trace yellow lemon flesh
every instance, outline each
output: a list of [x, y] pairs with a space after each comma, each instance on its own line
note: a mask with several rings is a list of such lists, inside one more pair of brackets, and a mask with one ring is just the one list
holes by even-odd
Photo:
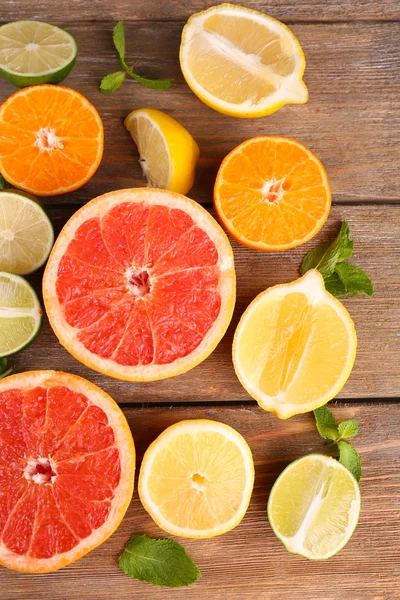
[[270, 524], [275, 534], [285, 546], [288, 551], [315, 560], [321, 560], [329, 558], [339, 552], [349, 540], [358, 522], [361, 505], [359, 486], [352, 474], [336, 460], [325, 455], [311, 454], [291, 463], [281, 474], [272, 488], [268, 503], [268, 516]]
[[139, 477], [138, 491], [143, 506], [159, 526], [165, 531], [178, 536], [194, 538], [207, 538], [223, 534], [237, 526], [246, 512], [250, 499], [254, 482], [254, 466], [251, 451], [243, 437], [235, 430], [227, 425], [216, 421], [200, 419], [183, 421], [169, 427], [153, 442], [144, 455]]
[[194, 180], [196, 163], [199, 157], [199, 148], [191, 135], [183, 126], [170, 116], [156, 109], [139, 109], [131, 112], [126, 118], [124, 123], [131, 135], [138, 148], [142, 168], [150, 187], [166, 189], [185, 195], [192, 187]]
[[233, 344], [233, 360], [236, 373], [243, 386], [262, 408], [276, 414], [281, 418], [287, 418], [295, 414], [307, 412], [323, 405], [340, 391], [350, 374], [355, 359], [357, 340], [353, 321], [342, 303], [325, 290], [323, 279], [319, 272], [313, 269], [309, 271], [301, 278], [289, 284], [275, 286], [258, 295], [243, 314], [236, 331]]
[[241, 6], [225, 3], [192, 15], [183, 29], [180, 51], [180, 63], [183, 74], [190, 88], [202, 101], [212, 108], [224, 114], [240, 117], [258, 117], [271, 114], [286, 104], [302, 104], [308, 100], [308, 91], [302, 79], [305, 68], [305, 59], [301, 46], [291, 30], [282, 23], [265, 14]]

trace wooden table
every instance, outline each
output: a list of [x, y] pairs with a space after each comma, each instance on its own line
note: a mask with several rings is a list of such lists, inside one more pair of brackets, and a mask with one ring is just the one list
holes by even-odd
[[[118, 382], [85, 368], [60, 347], [47, 322], [35, 343], [10, 361], [16, 372], [31, 369], [54, 368], [82, 375], [102, 387], [120, 403], [130, 423], [140, 459], [148, 444], [168, 425], [185, 418], [207, 417], [229, 423], [245, 436], [254, 454], [257, 481], [249, 509], [239, 528], [221, 537], [204, 541], [182, 540], [204, 575], [191, 589], [167, 590], [128, 579], [118, 568], [116, 560], [131, 532], [164, 535], [145, 512], [135, 492], [130, 508], [118, 532], [105, 544], [65, 570], [42, 576], [23, 575], [0, 568], [0, 597], [4, 600], [100, 600], [144, 598], [307, 600], [396, 600], [400, 599], [399, 549], [400, 453], [400, 282], [399, 270], [400, 248], [400, 100], [400, 4], [395, 0], [248, 0], [245, 5], [263, 10], [289, 24], [301, 42], [307, 59], [306, 81], [311, 97], [305, 106], [288, 106], [268, 118], [241, 121], [218, 114], [201, 103], [186, 86], [179, 68], [178, 53], [182, 25], [190, 14], [213, 4], [212, 0], [2, 0], [1, 21], [34, 17], [63, 25], [74, 35], [80, 47], [76, 66], [66, 83], [86, 95], [98, 109], [105, 124], [105, 150], [102, 164], [93, 179], [78, 192], [45, 201], [57, 231], [81, 204], [102, 193], [117, 189], [144, 185], [136, 150], [121, 121], [134, 108], [150, 106], [164, 110], [186, 125], [201, 147], [201, 159], [191, 196], [211, 210], [212, 185], [220, 161], [236, 144], [255, 135], [274, 134], [292, 136], [310, 147], [325, 164], [332, 185], [334, 205], [328, 222], [316, 239], [300, 249], [274, 255], [256, 252], [233, 243], [238, 277], [238, 302], [230, 330], [211, 357], [192, 371], [173, 380], [144, 384]], [[363, 505], [360, 523], [350, 543], [339, 555], [326, 562], [314, 563], [287, 553], [271, 531], [266, 518], [266, 503], [271, 485], [288, 462], [306, 453], [328, 451], [316, 432], [311, 414], [282, 421], [258, 408], [237, 381], [233, 371], [230, 354], [233, 331], [244, 308], [257, 293], [271, 285], [297, 278], [301, 256], [316, 244], [333, 236], [341, 219], [348, 219], [355, 242], [355, 262], [366, 270], [375, 284], [375, 296], [344, 300], [356, 323], [359, 345], [355, 367], [337, 402], [330, 403], [338, 419], [357, 417], [361, 431], [355, 442], [363, 463], [362, 493]], [[119, 68], [110, 33], [116, 20], [125, 19], [129, 62], [148, 77], [174, 77], [173, 87], [165, 92], [150, 91], [129, 80], [113, 95], [101, 95], [97, 89], [102, 76]], [[12, 86], [1, 80], [0, 101], [15, 90]], [[30, 278], [40, 293], [40, 272]]]

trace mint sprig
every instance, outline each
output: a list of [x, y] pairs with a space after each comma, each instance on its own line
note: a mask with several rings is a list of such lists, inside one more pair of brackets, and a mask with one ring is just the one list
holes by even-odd
[[158, 90], [167, 89], [171, 86], [172, 80], [170, 79], [162, 79], [154, 80], [143, 77], [135, 73], [125, 62], [125, 52], [126, 46], [125, 42], [124, 25], [123, 21], [119, 21], [113, 29], [113, 42], [118, 54], [120, 64], [124, 71], [118, 71], [105, 76], [100, 83], [100, 91], [103, 93], [111, 93], [117, 90], [121, 85], [125, 79], [125, 75], [127, 74], [132, 78], [142, 85], [149, 88]]
[[360, 268], [350, 263], [342, 262], [352, 257], [354, 247], [354, 243], [350, 238], [350, 232], [348, 223], [343, 220], [338, 236], [331, 242], [324, 242], [313, 249], [305, 255], [301, 264], [301, 274], [303, 275], [309, 270], [313, 268], [319, 270], [323, 277], [327, 291], [336, 297], [350, 295], [354, 296], [361, 292], [366, 294], [371, 297], [373, 293], [373, 286], [371, 281], [364, 271]]
[[193, 584], [201, 575], [200, 571], [180, 544], [172, 540], [166, 539], [153, 539], [145, 535], [134, 535], [127, 541], [124, 551], [119, 558], [119, 567], [131, 578], [161, 586], [170, 587], [181, 587]]
[[362, 474], [360, 457], [354, 446], [346, 440], [355, 436], [359, 431], [358, 421], [354, 419], [346, 420], [338, 424], [332, 412], [326, 407], [326, 405], [314, 410], [314, 414], [317, 428], [320, 435], [325, 439], [332, 441], [337, 445], [339, 453], [339, 462], [349, 470], [359, 483]]

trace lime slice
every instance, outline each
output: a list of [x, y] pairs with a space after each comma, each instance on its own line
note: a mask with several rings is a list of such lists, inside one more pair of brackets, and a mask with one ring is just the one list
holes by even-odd
[[349, 540], [358, 522], [361, 505], [360, 493], [358, 483], [349, 471], [335, 459], [320, 454], [311, 454], [291, 463], [280, 475], [272, 488], [268, 503], [268, 518], [274, 532], [289, 552], [303, 556], [309, 559], [320, 560], [329, 558], [339, 552]]
[[39, 21], [22, 20], [0, 26], [0, 76], [18, 87], [23, 87], [46, 83], [58, 83], [67, 77], [74, 65], [77, 53], [77, 46], [73, 37], [61, 28]]
[[4, 357], [15, 353], [31, 343], [36, 336], [40, 328], [42, 311], [37, 296], [35, 292], [25, 279], [17, 275], [2, 271], [0, 274], [0, 357]]
[[28, 274], [36, 270], [46, 261], [54, 241], [54, 235], [52, 225], [47, 215], [36, 200], [16, 190], [2, 190], [0, 194], [0, 270], [7, 271], [18, 274]]

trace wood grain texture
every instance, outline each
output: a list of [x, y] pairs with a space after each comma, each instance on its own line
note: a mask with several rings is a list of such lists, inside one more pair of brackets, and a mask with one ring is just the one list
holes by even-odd
[[[69, 23], [70, 14], [81, 2], [70, 4], [63, 23], [77, 39], [79, 50], [76, 66], [65, 82], [88, 97], [99, 110], [105, 126], [105, 150], [103, 160], [96, 174], [87, 185], [73, 193], [44, 201], [48, 203], [81, 203], [107, 191], [144, 184], [135, 146], [123, 125], [123, 120], [133, 108], [152, 106], [169, 113], [190, 130], [200, 146], [201, 156], [197, 171], [196, 183], [189, 196], [203, 203], [210, 203], [216, 173], [221, 161], [228, 152], [245, 139], [260, 135], [281, 135], [295, 138], [309, 147], [321, 159], [327, 170], [335, 202], [400, 202], [400, 180], [397, 173], [400, 160], [400, 92], [398, 75], [400, 63], [400, 23], [359, 23], [297, 24], [292, 27], [304, 49], [307, 61], [305, 80], [309, 89], [310, 99], [306, 105], [285, 107], [269, 117], [254, 119], [237, 119], [220, 114], [204, 105], [190, 90], [181, 74], [178, 57], [182, 22], [131, 22], [126, 25], [127, 56], [138, 72], [149, 77], [173, 77], [175, 82], [168, 91], [150, 91], [128, 78], [114, 94], [103, 95], [98, 90], [99, 82], [105, 74], [118, 70], [118, 61], [112, 42], [112, 22], [94, 24], [89, 22]], [[0, 80], [0, 102], [16, 89]], [[49, 19], [48, 12], [41, 13], [36, 6], [33, 15]], [[134, 6], [156, 5], [148, 2], [137, 2]]]
[[[172, 0], [160, 2], [133, 0], [92, 0], [75, 0], [65, 5], [65, 10], [59, 10], [59, 4], [46, 0], [39, 0], [33, 4], [23, 0], [3, 0], [1, 20], [8, 20], [37, 17], [42, 19], [42, 14], [55, 23], [64, 23], [67, 17], [70, 21], [94, 20], [101, 21], [122, 19], [132, 21], [168, 21], [185, 20], [193, 13], [217, 4], [219, 0]], [[247, 7], [267, 12], [276, 18], [291, 21], [313, 21], [319, 22], [359, 20], [387, 21], [400, 19], [400, 11], [398, 3], [393, 0], [342, 0], [271, 0], [267, 2], [263, 0], [232, 0], [231, 4], [241, 4]]]
[[[356, 361], [352, 374], [340, 394], [340, 398], [379, 398], [399, 396], [400, 348], [399, 344], [400, 326], [400, 314], [399, 310], [400, 286], [398, 267], [400, 252], [400, 206], [335, 206], [326, 225], [316, 238], [302, 247], [282, 253], [265, 253], [251, 250], [240, 245], [231, 239], [234, 250], [237, 276], [237, 303], [233, 319], [227, 333], [213, 354], [204, 362], [184, 375], [158, 382], [138, 383], [121, 382], [99, 374], [81, 365], [59, 345], [46, 319], [41, 333], [32, 345], [9, 360], [17, 371], [46, 368], [54, 368], [73, 372], [89, 379], [107, 391], [120, 403], [228, 402], [250, 401], [250, 397], [237, 380], [231, 361], [231, 349], [233, 334], [241, 314], [254, 297], [269, 286], [290, 281], [299, 276], [299, 268], [303, 255], [316, 244], [334, 237], [339, 229], [339, 222], [344, 219], [348, 221], [355, 244], [354, 263], [366, 270], [375, 285], [375, 294], [372, 299], [362, 296], [343, 300], [355, 322], [358, 336], [358, 348]], [[58, 230], [70, 214], [70, 212], [60, 208], [49, 211]], [[40, 294], [41, 271], [30, 279]]]
[[337, 556], [327, 561], [313, 562], [287, 553], [271, 531], [266, 515], [266, 504], [270, 489], [277, 476], [290, 461], [310, 452], [328, 453], [328, 448], [316, 432], [312, 415], [299, 416], [283, 422], [257, 408], [215, 408], [128, 409], [124, 411], [131, 427], [139, 455], [138, 466], [143, 453], [149, 444], [165, 427], [186, 418], [207, 418], [222, 421], [236, 428], [246, 439], [253, 453], [256, 473], [255, 487], [249, 509], [241, 524], [234, 530], [220, 537], [202, 541], [179, 539], [202, 572], [202, 578], [192, 587], [178, 590], [158, 588], [129, 579], [118, 569], [117, 558], [131, 533], [145, 533], [153, 537], [167, 536], [153, 522], [141, 506], [136, 490], [126, 516], [118, 531], [103, 545], [76, 563], [59, 572], [42, 576], [23, 575], [0, 568], [0, 587], [2, 600], [116, 600], [180, 599], [193, 600], [347, 600], [396, 600], [400, 597], [400, 580], [398, 575], [400, 523], [398, 516], [400, 496], [400, 438], [399, 433], [400, 405], [382, 403], [378, 405], [340, 405], [332, 408], [338, 420], [358, 418], [361, 432], [354, 441], [361, 456], [363, 471], [361, 482], [362, 510], [359, 524], [350, 542]]

